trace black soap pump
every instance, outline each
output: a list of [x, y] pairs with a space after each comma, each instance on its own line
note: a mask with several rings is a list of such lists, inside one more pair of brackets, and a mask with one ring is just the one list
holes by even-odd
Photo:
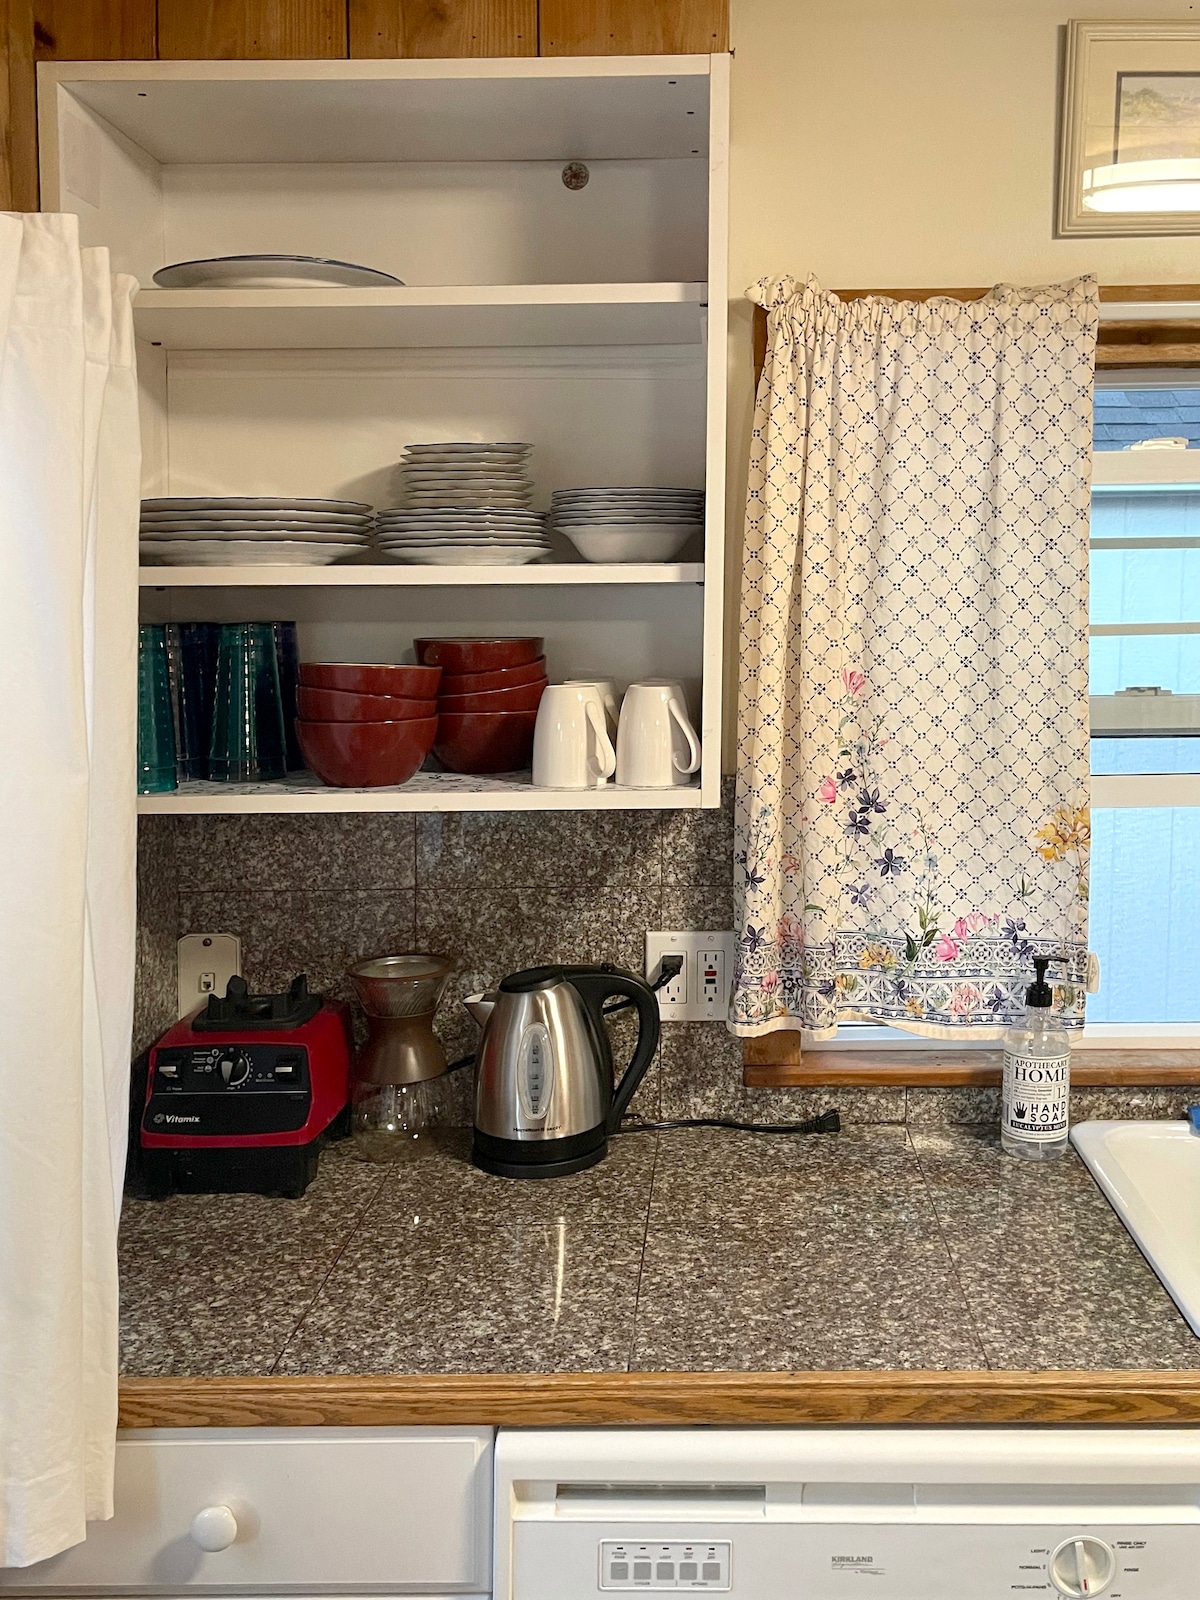
[[1070, 1039], [1053, 1013], [1053, 988], [1045, 979], [1052, 958], [1038, 956], [1033, 958], [1036, 977], [1026, 990], [1026, 1016], [1007, 1030], [1004, 1041], [1001, 1142], [1006, 1153], [1037, 1161], [1064, 1154], [1068, 1144]]

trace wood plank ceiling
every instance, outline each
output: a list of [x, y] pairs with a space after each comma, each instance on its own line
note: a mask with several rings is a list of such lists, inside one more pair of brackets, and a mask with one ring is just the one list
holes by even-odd
[[8, 73], [0, 76], [0, 209], [28, 210], [37, 208], [35, 66], [38, 60], [170, 59], [278, 59], [711, 53], [728, 49], [728, 0], [428, 0], [2, 0]]

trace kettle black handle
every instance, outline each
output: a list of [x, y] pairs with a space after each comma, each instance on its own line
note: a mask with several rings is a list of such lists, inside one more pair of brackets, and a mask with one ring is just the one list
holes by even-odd
[[564, 976], [579, 992], [602, 1028], [602, 1003], [609, 998], [625, 998], [637, 1007], [639, 1026], [638, 1037], [632, 1058], [616, 1086], [607, 1124], [607, 1133], [616, 1132], [632, 1098], [648, 1070], [658, 1045], [660, 1033], [660, 1016], [657, 998], [648, 984], [633, 972], [614, 966], [605, 966], [564, 969]]

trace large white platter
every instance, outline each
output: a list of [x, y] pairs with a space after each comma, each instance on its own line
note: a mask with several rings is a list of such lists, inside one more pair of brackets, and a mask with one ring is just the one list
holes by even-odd
[[279, 254], [261, 254], [200, 259], [169, 265], [154, 272], [154, 283], [162, 288], [175, 289], [209, 288], [216, 289], [286, 289], [316, 287], [339, 288], [370, 288], [403, 287], [403, 280], [380, 270], [329, 259]]
[[226, 496], [182, 497], [171, 496], [143, 498], [141, 505], [143, 512], [166, 511], [198, 511], [235, 510], [241, 512], [251, 512], [256, 508], [266, 511], [324, 512], [370, 514], [374, 508], [369, 503], [349, 500], [317, 498], [289, 498], [266, 496]]
[[326, 564], [348, 554], [346, 545], [340, 543], [291, 541], [252, 542], [231, 541], [191, 542], [143, 541], [139, 544], [141, 554], [169, 565], [214, 566], [294, 565], [309, 566]]

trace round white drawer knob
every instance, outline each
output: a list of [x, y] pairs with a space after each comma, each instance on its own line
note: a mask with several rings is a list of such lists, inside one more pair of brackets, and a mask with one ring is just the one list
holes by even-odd
[[220, 1552], [231, 1546], [237, 1538], [238, 1526], [234, 1513], [227, 1505], [215, 1505], [204, 1508], [195, 1515], [190, 1526], [190, 1537], [199, 1548], [207, 1552]]

